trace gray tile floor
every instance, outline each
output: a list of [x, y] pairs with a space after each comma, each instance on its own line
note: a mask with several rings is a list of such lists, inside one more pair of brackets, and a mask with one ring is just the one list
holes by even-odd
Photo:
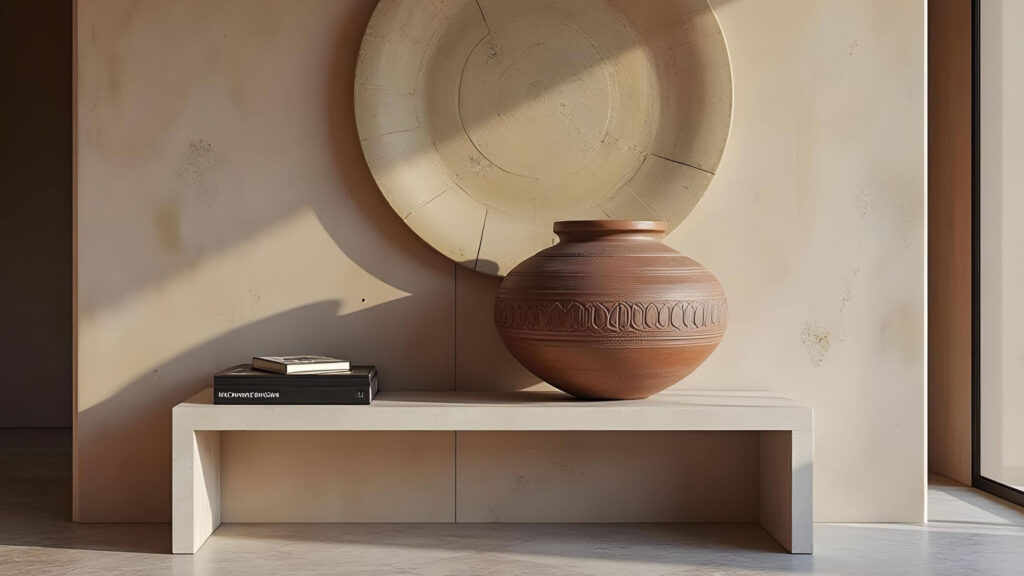
[[966, 487], [934, 477], [929, 495], [931, 523], [925, 524], [817, 524], [815, 556], [789, 556], [759, 527], [746, 525], [393, 525], [340, 525], [276, 524], [222, 526], [195, 557], [169, 555], [169, 525], [91, 525], [70, 523], [70, 438], [66, 431], [0, 431], [0, 575], [97, 575], [120, 574], [220, 575], [335, 574], [424, 575], [484, 574], [491, 575], [653, 575], [686, 574], [704, 575], [817, 574], [840, 576], [883, 575], [993, 575], [1024, 576], [1024, 511]]

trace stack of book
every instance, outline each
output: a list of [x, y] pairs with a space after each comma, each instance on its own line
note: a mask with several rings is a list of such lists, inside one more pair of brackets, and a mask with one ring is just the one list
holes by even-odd
[[378, 389], [377, 372], [374, 366], [352, 366], [346, 361], [320, 356], [287, 356], [283, 357], [255, 357], [252, 364], [240, 364], [214, 375], [214, 404], [270, 405], [305, 404], [327, 405], [332, 404], [370, 404]]

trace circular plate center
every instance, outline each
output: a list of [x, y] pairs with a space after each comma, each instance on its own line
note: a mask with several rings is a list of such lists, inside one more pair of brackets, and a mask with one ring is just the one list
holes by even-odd
[[540, 180], [565, 178], [586, 168], [598, 156], [597, 149], [605, 133], [610, 113], [609, 79], [603, 60], [592, 43], [575, 29], [552, 21], [527, 19], [515, 21], [492, 32], [479, 43], [468, 58], [462, 77], [459, 96], [459, 114], [469, 138], [482, 155], [498, 168], [515, 175]]

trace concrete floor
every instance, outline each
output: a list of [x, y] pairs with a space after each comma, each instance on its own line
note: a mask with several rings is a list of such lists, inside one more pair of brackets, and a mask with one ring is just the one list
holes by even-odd
[[883, 575], [991, 575], [1024, 576], [1024, 511], [972, 489], [934, 478], [929, 494], [931, 522], [925, 525], [893, 524], [817, 524], [815, 536], [816, 553], [812, 556], [789, 556], [759, 527], [747, 525], [415, 525], [341, 525], [275, 524], [222, 526], [195, 557], [169, 555], [170, 534], [169, 525], [91, 525], [70, 523], [70, 437], [66, 431], [34, 431], [0, 430], [0, 575], [107, 575], [114, 574], [229, 575], [324, 574], [434, 575], [465, 574], [512, 575], [653, 575], [686, 574], [703, 575], [818, 574], [840, 576]]

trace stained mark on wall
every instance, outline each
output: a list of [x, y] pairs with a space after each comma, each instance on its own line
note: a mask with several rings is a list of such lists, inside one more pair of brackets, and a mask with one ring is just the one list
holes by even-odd
[[204, 178], [204, 169], [213, 166], [215, 162], [215, 157], [214, 150], [211, 144], [203, 138], [197, 138], [190, 141], [188, 148], [188, 162], [186, 167], [189, 174], [195, 182], [202, 182]]
[[821, 365], [831, 346], [831, 333], [814, 320], [808, 320], [803, 323], [801, 334], [801, 341], [805, 346], [812, 364], [817, 368]]
[[187, 185], [197, 191], [201, 196], [208, 197], [216, 193], [216, 188], [210, 176], [210, 170], [215, 167], [218, 162], [218, 156], [212, 144], [204, 138], [196, 137], [189, 142], [184, 163], [179, 170], [179, 174], [185, 181]]

